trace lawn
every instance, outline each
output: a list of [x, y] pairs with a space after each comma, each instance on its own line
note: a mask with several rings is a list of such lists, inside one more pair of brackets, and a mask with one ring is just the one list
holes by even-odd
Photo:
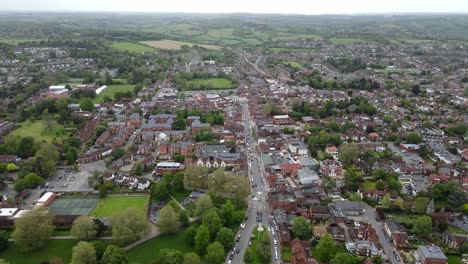
[[128, 208], [135, 208], [139, 210], [146, 215], [148, 207], [149, 196], [109, 196], [100, 200], [98, 204], [95, 208], [90, 215], [99, 218], [113, 216], [122, 211]]
[[365, 182], [362, 184], [362, 188], [365, 190], [374, 190], [375, 188], [376, 182]]
[[290, 246], [283, 246], [282, 249], [282, 260], [286, 262], [290, 262], [290, 261], [292, 254], [292, 250]]
[[186, 198], [188, 197], [191, 192], [190, 190], [182, 190], [184, 191], [176, 192], [172, 192], [171, 194], [174, 198], [176, 201], [181, 202]]
[[353, 44], [361, 42], [367, 43], [370, 42], [370, 41], [359, 38], [330, 38], [329, 41], [334, 44]]
[[236, 84], [229, 80], [230, 79], [222, 78], [203, 78], [198, 79], [193, 79], [192, 81], [188, 81], [185, 83], [185, 87], [182, 88], [182, 90], [189, 90], [220, 89], [232, 89], [236, 87]]
[[99, 94], [94, 100], [94, 102], [103, 102], [104, 97], [108, 96], [112, 99], [114, 99], [114, 95], [119, 92], [125, 92], [129, 91], [133, 92], [135, 85], [121, 84], [123, 85], [110, 85]]
[[448, 264], [460, 264], [462, 263], [459, 257], [454, 255], [447, 255], [448, 260]]
[[402, 43], [415, 44], [426, 44], [434, 42], [432, 41], [434, 40], [424, 39], [416, 39], [406, 38], [404, 39], [398, 39], [398, 41]]
[[45, 247], [41, 249], [36, 251], [30, 252], [26, 254], [18, 250], [18, 248], [12, 245], [4, 252], [0, 253], [0, 257], [8, 261], [13, 264], [21, 264], [42, 263], [47, 261], [56, 256], [60, 257], [63, 261], [63, 263], [69, 263], [71, 260], [72, 250], [73, 246], [77, 243], [77, 240], [50, 240]]
[[185, 42], [170, 40], [159, 40], [157, 41], [143, 41], [139, 42], [142, 43], [148, 46], [161, 49], [168, 50], [175, 50], [179, 49], [184, 45], [191, 47], [195, 45], [208, 49], [215, 50], [220, 50], [222, 46], [213, 45], [199, 44], [195, 43]]
[[285, 61], [282, 63], [292, 68], [298, 69], [302, 68], [302, 65], [299, 63], [295, 61], [289, 60], [287, 61]]
[[27, 120], [27, 121], [19, 123], [20, 127], [15, 130], [10, 134], [23, 137], [29, 137], [27, 136], [33, 137], [36, 141], [40, 141], [44, 140], [47, 142], [51, 142], [54, 138], [58, 141], [62, 140], [68, 137], [68, 133], [63, 129], [63, 127], [55, 123], [54, 122], [55, 129], [49, 133], [45, 131], [45, 123], [40, 120], [36, 121], [31, 121]]
[[259, 253], [258, 254], [257, 246], [260, 240], [261, 239], [266, 237], [264, 236], [268, 236], [268, 232], [265, 228], [263, 232], [258, 232], [256, 227], [255, 226], [253, 233], [255, 234], [255, 238], [251, 239], [252, 243], [246, 250], [246, 254], [248, 251], [250, 255], [251, 256], [249, 261], [245, 261], [245, 263], [250, 264], [260, 264], [265, 263]]
[[388, 214], [387, 217], [392, 219], [397, 222], [401, 223], [403, 225], [408, 227], [413, 226], [416, 220], [420, 215], [412, 214]]
[[184, 238], [184, 234], [186, 229], [182, 229], [175, 234], [167, 235], [162, 235], [158, 236], [139, 245], [127, 251], [127, 254], [131, 264], [140, 264], [153, 263], [159, 254], [159, 251], [164, 248], [169, 248], [178, 250], [184, 253], [191, 252], [193, 250], [190, 244], [187, 244]]
[[31, 42], [35, 41], [39, 41], [42, 39], [28, 38], [9, 38], [5, 39], [0, 39], [0, 43], [4, 43], [17, 46], [20, 43]]
[[149, 46], [137, 43], [131, 42], [115, 42], [117, 43], [113, 43], [110, 45], [111, 47], [120, 51], [126, 51], [138, 53], [146, 52], [150, 52], [155, 50], [154, 48]]

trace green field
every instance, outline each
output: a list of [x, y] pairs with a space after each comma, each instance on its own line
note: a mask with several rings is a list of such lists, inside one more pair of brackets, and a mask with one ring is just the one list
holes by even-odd
[[375, 188], [376, 182], [365, 182], [362, 184], [362, 188], [365, 190], [374, 190]]
[[295, 61], [290, 60], [286, 61], [285, 61], [282, 63], [290, 67], [295, 69], [299, 69], [302, 68], [302, 65], [299, 63]]
[[139, 210], [146, 215], [148, 207], [148, 203], [149, 197], [147, 196], [109, 196], [100, 200], [98, 204], [95, 208], [90, 215], [99, 218], [113, 216], [122, 211], [128, 208], [135, 208]]
[[448, 264], [461, 264], [462, 262], [461, 263], [460, 257], [453, 255], [447, 255], [448, 260]]
[[63, 263], [70, 263], [71, 259], [73, 245], [74, 247], [78, 240], [51, 240], [47, 242], [47, 246], [39, 250], [33, 251], [26, 254], [20, 251], [19, 251], [17, 247], [11, 244], [9, 248], [5, 252], [0, 253], [0, 257], [8, 261], [12, 264], [21, 264], [42, 263], [48, 261], [53, 257], [56, 256], [60, 257], [63, 261]]
[[397, 40], [401, 43], [416, 44], [426, 44], [434, 42], [433, 40], [423, 39], [413, 39], [407, 38], [409, 39], [404, 38], [406, 39], [399, 39]]
[[191, 81], [187, 81], [182, 89], [184, 90], [188, 90], [219, 89], [232, 89], [236, 87], [236, 84], [229, 80], [230, 79], [222, 78], [206, 78], [202, 79], [194, 79]]
[[167, 235], [162, 235], [158, 236], [139, 245], [127, 251], [127, 254], [131, 264], [142, 264], [153, 263], [159, 254], [159, 251], [164, 248], [169, 248], [178, 250], [184, 253], [193, 251], [191, 245], [185, 242], [184, 235], [185, 229], [181, 229], [180, 231], [175, 234]]
[[330, 38], [329, 41], [334, 44], [353, 44], [362, 42], [365, 43], [371, 42], [360, 38]]
[[44, 140], [47, 142], [51, 142], [54, 138], [58, 141], [62, 140], [68, 137], [68, 133], [64, 131], [62, 126], [55, 124], [56, 128], [53, 133], [45, 133], [45, 123], [41, 121], [28, 121], [30, 120], [20, 123], [20, 127], [15, 130], [10, 134], [23, 137], [29, 137], [27, 136], [33, 137], [36, 141], [40, 141]]
[[152, 47], [150, 47], [142, 44], [130, 42], [116, 42], [118, 43], [113, 43], [110, 45], [111, 47], [120, 51], [126, 51], [138, 53], [146, 52], [150, 52], [156, 50]]
[[285, 247], [282, 247], [282, 254], [281, 254], [283, 261], [288, 262], [290, 262], [292, 254], [292, 250], [291, 247], [287, 246], [283, 246]]
[[188, 197], [191, 192], [190, 190], [182, 190], [184, 191], [176, 192], [171, 192], [171, 194], [174, 198], [176, 201], [181, 202], [186, 198]]
[[135, 85], [130, 85], [127, 84], [123, 85], [110, 85], [99, 94], [94, 100], [94, 102], [102, 102], [104, 98], [104, 97], [108, 96], [112, 99], [114, 99], [114, 95], [119, 92], [125, 92], [129, 91], [133, 92]]
[[254, 229], [253, 234], [255, 234], [255, 238], [251, 239], [252, 243], [246, 250], [251, 256], [251, 260], [249, 261], [245, 261], [245, 263], [250, 264], [260, 264], [264, 263], [257, 249], [257, 245], [259, 242], [261, 238], [265, 238], [268, 234], [267, 230], [265, 228], [263, 232], [258, 232], [257, 229], [257, 225]]
[[20, 43], [28, 42], [39, 41], [42, 39], [28, 38], [8, 38], [6, 39], [0, 39], [0, 43], [4, 43], [14, 45], [16, 46], [17, 45]]
[[273, 36], [273, 40], [288, 40], [307, 39], [316, 39], [321, 37], [319, 35], [307, 34], [299, 34], [289, 33], [285, 33], [279, 32], [274, 38]]

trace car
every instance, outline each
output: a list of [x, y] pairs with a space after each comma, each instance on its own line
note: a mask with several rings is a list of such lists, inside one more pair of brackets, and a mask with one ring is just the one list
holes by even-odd
[[230, 260], [229, 259], [228, 264], [231, 264], [232, 262], [232, 260]]
[[240, 249], [238, 247], [235, 252], [238, 253], [240, 253]]
[[271, 229], [268, 225], [267, 229], [269, 233], [271, 230]]
[[241, 229], [244, 229], [246, 225], [247, 224], [243, 223], [240, 225]]
[[273, 242], [275, 246], [276, 244], [277, 246], [277, 240], [275, 238]]
[[234, 256], [232, 253], [229, 257], [229, 260], [232, 260]]
[[236, 242], [239, 242], [240, 240], [240, 235], [236, 238]]

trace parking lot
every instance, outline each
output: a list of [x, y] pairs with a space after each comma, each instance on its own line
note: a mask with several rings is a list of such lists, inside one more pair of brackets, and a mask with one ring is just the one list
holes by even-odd
[[94, 170], [101, 171], [105, 168], [104, 161], [101, 160], [93, 163], [82, 164], [77, 171], [66, 169], [58, 169], [55, 177], [51, 178], [47, 180], [48, 185], [47, 190], [57, 192], [89, 192], [95, 190], [88, 185], [88, 178]]

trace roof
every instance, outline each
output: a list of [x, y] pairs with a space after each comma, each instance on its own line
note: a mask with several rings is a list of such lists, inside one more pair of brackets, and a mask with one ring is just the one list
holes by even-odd
[[287, 119], [290, 117], [287, 115], [277, 115], [273, 116], [275, 119]]
[[434, 245], [430, 246], [425, 246], [419, 245], [418, 248], [424, 257], [424, 258], [437, 259], [447, 260], [447, 258], [440, 247]]
[[178, 162], [161, 162], [156, 165], [158, 167], [180, 167], [181, 164]]
[[1, 208], [0, 211], [0, 217], [8, 216], [12, 216], [20, 209], [16, 208]]
[[51, 198], [54, 194], [53, 192], [48, 192], [44, 194], [37, 202], [38, 203], [43, 203], [47, 202], [47, 200]]

